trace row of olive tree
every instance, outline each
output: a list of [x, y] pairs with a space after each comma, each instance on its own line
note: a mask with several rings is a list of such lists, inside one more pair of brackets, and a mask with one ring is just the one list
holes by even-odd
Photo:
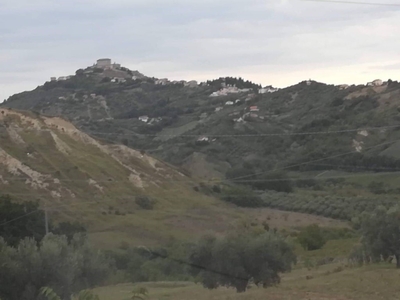
[[66, 236], [60, 236], [49, 234], [38, 243], [33, 238], [27, 238], [21, 241], [17, 247], [10, 246], [0, 237], [0, 298], [8, 300], [32, 300], [37, 299], [41, 288], [46, 286], [51, 288], [63, 299], [69, 299], [70, 295], [87, 288], [93, 287], [103, 282], [109, 275], [113, 268], [109, 260], [101, 253], [90, 246], [85, 236], [81, 234], [75, 235], [69, 243]]

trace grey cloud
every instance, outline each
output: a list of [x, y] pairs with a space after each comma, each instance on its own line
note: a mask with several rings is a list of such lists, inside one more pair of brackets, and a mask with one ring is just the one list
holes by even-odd
[[[0, 8], [0, 45], [0, 99], [18, 91], [23, 81], [27, 89], [34, 87], [49, 77], [55, 75], [72, 74], [77, 68], [89, 65], [98, 57], [108, 56], [133, 69], [137, 69], [152, 76], [177, 76], [201, 78], [212, 76], [257, 72], [274, 73], [284, 76], [284, 72], [296, 72], [303, 69], [305, 79], [310, 69], [321, 70], [321, 75], [327, 67], [354, 66], [354, 74], [361, 74], [361, 65], [370, 62], [376, 64], [395, 60], [400, 46], [400, 42], [395, 35], [400, 29], [399, 19], [400, 13], [396, 8], [330, 4], [289, 0], [221, 0], [215, 1], [163, 0], [65, 1], [39, 0], [34, 1], [22, 0], [5, 1]], [[15, 81], [15, 85], [9, 85], [10, 81]]]

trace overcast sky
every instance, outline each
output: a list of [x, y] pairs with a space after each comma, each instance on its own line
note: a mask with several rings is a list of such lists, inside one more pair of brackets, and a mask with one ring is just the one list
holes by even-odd
[[399, 6], [382, 6], [312, 2], [296, 0], [82, 0], [0, 0], [0, 102], [15, 93], [35, 88], [51, 77], [74, 74], [76, 70], [93, 64], [97, 58], [108, 57], [133, 70], [138, 70], [146, 75], [160, 78], [205, 80], [225, 76], [241, 76], [261, 84], [282, 87], [294, 84], [309, 78], [328, 83], [363, 83], [377, 78], [398, 80], [400, 76], [400, 0], [388, 0], [384, 3], [398, 3]]

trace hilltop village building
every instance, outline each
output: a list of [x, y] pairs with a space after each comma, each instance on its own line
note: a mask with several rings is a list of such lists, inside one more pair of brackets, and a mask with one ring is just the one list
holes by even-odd
[[379, 79], [377, 79], [371, 82], [369, 82], [368, 81], [367, 86], [379, 86], [383, 85], [383, 81]]
[[111, 59], [107, 58], [100, 58], [102, 59], [98, 59], [95, 65], [95, 67], [105, 69], [116, 69], [121, 67], [121, 64], [116, 63], [112, 63]]

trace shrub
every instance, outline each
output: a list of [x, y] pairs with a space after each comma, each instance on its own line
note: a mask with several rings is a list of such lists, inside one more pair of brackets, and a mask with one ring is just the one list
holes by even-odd
[[247, 188], [243, 187], [233, 187], [231, 188], [225, 188], [222, 193], [221, 198], [223, 200], [241, 207], [261, 207], [265, 206], [263, 201], [259, 196], [255, 195], [253, 191]]
[[308, 226], [302, 230], [301, 231], [298, 237], [298, 240], [301, 246], [306, 250], [310, 251], [320, 249], [325, 245], [326, 241], [322, 231], [318, 225], [317, 224], [313, 224], [313, 225]]
[[147, 210], [152, 210], [154, 207], [154, 200], [153, 200], [146, 196], [137, 196], [135, 200], [135, 203], [141, 208]]

